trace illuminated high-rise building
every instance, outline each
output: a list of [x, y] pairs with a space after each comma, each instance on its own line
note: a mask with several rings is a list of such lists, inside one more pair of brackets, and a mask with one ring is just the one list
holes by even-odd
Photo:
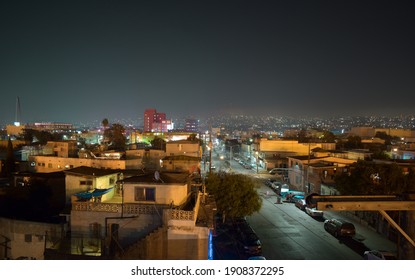
[[144, 113], [144, 132], [166, 132], [172, 129], [173, 129], [173, 122], [170, 120], [166, 119], [166, 114], [157, 112], [156, 109], [151, 108], [153, 109], [146, 109]]

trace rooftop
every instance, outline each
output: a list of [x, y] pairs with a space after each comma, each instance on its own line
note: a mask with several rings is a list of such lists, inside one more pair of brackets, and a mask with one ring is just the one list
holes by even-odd
[[64, 170], [65, 174], [80, 175], [92, 176], [96, 177], [105, 176], [122, 172], [122, 170], [112, 169], [104, 169], [91, 167], [83, 166], [79, 166], [81, 167], [76, 167], [68, 170]]
[[136, 176], [133, 176], [122, 180], [122, 182], [127, 183], [151, 183], [158, 184], [162, 183], [169, 184], [184, 184], [188, 182], [189, 178], [189, 174], [186, 172], [157, 172], [157, 171], [153, 173], [148, 173]]

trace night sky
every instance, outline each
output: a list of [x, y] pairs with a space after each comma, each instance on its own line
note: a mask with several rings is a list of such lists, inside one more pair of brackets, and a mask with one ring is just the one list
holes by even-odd
[[394, 115], [415, 113], [415, 11], [410, 1], [296, 0], [278, 1], [173, 1], [103, 1], [63, 1], [0, 1], [0, 123], [12, 123], [15, 118], [16, 97], [20, 98], [22, 123], [43, 121], [76, 123], [107, 119], [142, 118], [145, 108], [155, 108], [168, 116], [203, 117], [224, 112], [281, 116]]

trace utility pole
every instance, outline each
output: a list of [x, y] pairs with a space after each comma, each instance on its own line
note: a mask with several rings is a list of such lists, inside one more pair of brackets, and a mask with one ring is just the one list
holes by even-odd
[[231, 144], [230, 148], [230, 152], [229, 165], [230, 170], [232, 170], [232, 166], [231, 168], [232, 163], [231, 165], [232, 159], [232, 150], [233, 146]]
[[209, 174], [211, 174], [212, 168], [212, 147], [213, 147], [212, 143], [211, 134], [211, 129], [209, 132], [209, 147], [208, 145], [209, 149]]
[[308, 154], [307, 171], [307, 182], [306, 189], [305, 193], [308, 194], [310, 191], [309, 174], [310, 158], [311, 146], [310, 148], [311, 143], [309, 138], [308, 149]]

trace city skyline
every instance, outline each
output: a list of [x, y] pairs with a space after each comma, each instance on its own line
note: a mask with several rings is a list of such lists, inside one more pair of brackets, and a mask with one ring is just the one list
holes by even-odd
[[79, 123], [105, 119], [141, 119], [146, 108], [154, 108], [167, 114], [168, 118], [183, 117], [205, 117], [227, 113], [231, 114], [318, 117], [375, 115], [413, 115], [414, 89], [415, 40], [411, 29], [415, 24], [412, 14], [413, 9], [404, 2], [387, 1], [197, 1], [42, 1], [21, 1], [0, 4], [0, 30], [3, 42], [0, 46], [0, 90], [2, 98], [0, 105], [0, 118], [2, 123], [14, 123], [16, 97], [21, 99], [21, 122], [26, 123], [48, 121]]

